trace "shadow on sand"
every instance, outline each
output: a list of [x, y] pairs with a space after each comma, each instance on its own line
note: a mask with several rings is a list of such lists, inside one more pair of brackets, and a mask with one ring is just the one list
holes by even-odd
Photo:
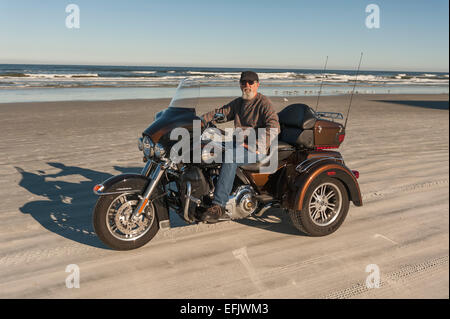
[[[109, 249], [97, 238], [92, 225], [92, 212], [98, 197], [92, 191], [94, 186], [110, 177], [110, 174], [89, 169], [73, 166], [67, 166], [61, 163], [53, 162], [49, 162], [48, 165], [60, 169], [60, 172], [55, 174], [45, 174], [45, 171], [40, 170], [36, 173], [28, 172], [19, 167], [15, 167], [18, 172], [23, 176], [18, 184], [34, 195], [36, 195], [48, 198], [29, 202], [20, 208], [20, 211], [25, 214], [29, 214], [44, 227], [50, 231], [68, 239], [84, 244], [95, 247]], [[114, 166], [115, 169], [120, 172], [140, 172], [140, 168], [129, 168]]]
[[[67, 166], [62, 163], [54, 162], [48, 162], [49, 166], [60, 169], [57, 174], [47, 174], [42, 169], [36, 173], [28, 172], [19, 167], [14, 167], [22, 176], [19, 185], [35, 195], [48, 198], [28, 202], [19, 209], [23, 214], [29, 214], [46, 229], [63, 237], [93, 247], [110, 249], [97, 238], [92, 225], [92, 213], [98, 197], [92, 192], [94, 186], [112, 176], [111, 174], [74, 166]], [[246, 219], [235, 221], [241, 224], [286, 234], [301, 235], [291, 224], [288, 216], [280, 209], [270, 209], [260, 218]], [[170, 212], [171, 227], [183, 227], [188, 225], [175, 213]], [[121, 173], [139, 173], [142, 167], [124, 167], [114, 166], [114, 169]]]
[[283, 209], [277, 208], [271, 208], [264, 213], [262, 217], [252, 217], [251, 219], [247, 219], [237, 220], [238, 223], [249, 226], [264, 229], [275, 232], [291, 235], [302, 236], [307, 236], [298, 230], [293, 226], [289, 216], [285, 213]]
[[425, 101], [413, 100], [415, 101], [407, 100], [374, 100], [372, 101], [390, 103], [396, 104], [400, 104], [408, 106], [427, 108], [431, 109], [448, 110], [449, 108], [449, 101]]

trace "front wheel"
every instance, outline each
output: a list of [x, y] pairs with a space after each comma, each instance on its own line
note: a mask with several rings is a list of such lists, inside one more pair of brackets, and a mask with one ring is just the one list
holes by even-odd
[[135, 194], [115, 194], [111, 195], [100, 196], [95, 207], [93, 215], [93, 223], [95, 232], [102, 242], [111, 248], [117, 250], [128, 250], [135, 249], [144, 245], [152, 239], [156, 234], [159, 228], [155, 203], [151, 200], [142, 213], [131, 220], [130, 218], [131, 214], [139, 202], [139, 197]]
[[344, 185], [337, 179], [326, 177], [319, 177], [310, 185], [305, 195], [303, 206], [301, 211], [295, 210], [291, 210], [289, 213], [293, 225], [299, 230], [311, 236], [323, 236], [328, 235], [337, 230], [344, 221], [348, 212], [349, 206], [349, 199], [347, 191]]

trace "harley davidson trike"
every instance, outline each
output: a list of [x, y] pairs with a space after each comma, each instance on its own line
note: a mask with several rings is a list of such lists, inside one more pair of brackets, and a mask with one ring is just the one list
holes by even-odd
[[[293, 226], [303, 233], [312, 236], [324, 236], [332, 233], [340, 227], [346, 217], [351, 200], [356, 206], [362, 206], [362, 199], [357, 179], [360, 174], [347, 168], [340, 153], [331, 149], [337, 149], [344, 140], [346, 128], [335, 119], [343, 119], [342, 113], [318, 112], [304, 104], [291, 104], [278, 113], [281, 130], [277, 142], [265, 159], [255, 163], [240, 165], [237, 170], [232, 192], [226, 206], [226, 215], [220, 220], [235, 220], [262, 215], [270, 208], [282, 208], [289, 216]], [[153, 238], [160, 229], [170, 228], [169, 210], [173, 211], [188, 223], [201, 223], [201, 216], [211, 203], [221, 164], [211, 160], [209, 152], [202, 152], [200, 162], [190, 161], [172, 161], [171, 148], [178, 142], [170, 138], [171, 131], [180, 127], [186, 129], [193, 141], [193, 122], [200, 119], [196, 114], [195, 107], [198, 100], [199, 86], [189, 79], [181, 81], [168, 108], [156, 114], [154, 121], [143, 133], [138, 143], [145, 165], [140, 174], [121, 174], [110, 178], [94, 187], [94, 193], [99, 196], [93, 214], [93, 223], [96, 234], [108, 246], [116, 250], [130, 250], [143, 246]], [[211, 122], [201, 124], [200, 149], [204, 148], [206, 142], [211, 141], [211, 132], [217, 132], [216, 124], [224, 121], [224, 114], [216, 114]], [[275, 155], [277, 166], [270, 172], [261, 170]]]

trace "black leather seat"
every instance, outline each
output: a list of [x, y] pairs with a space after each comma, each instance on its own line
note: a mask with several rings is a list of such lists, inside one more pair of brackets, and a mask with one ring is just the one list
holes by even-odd
[[313, 110], [305, 104], [291, 104], [278, 113], [281, 130], [279, 137], [279, 140], [289, 144], [305, 148], [314, 148], [314, 127], [317, 119]]
[[[278, 140], [278, 143], [276, 149], [272, 149], [273, 145], [272, 145], [270, 150], [270, 154], [261, 161], [255, 163], [249, 164], [240, 165], [241, 168], [247, 171], [257, 172], [263, 167], [269, 167], [270, 163], [272, 163], [275, 159], [275, 154], [277, 154], [278, 158], [277, 160], [280, 161], [285, 159], [295, 151], [295, 148], [291, 145], [285, 142]], [[278, 167], [276, 167], [274, 173]]]

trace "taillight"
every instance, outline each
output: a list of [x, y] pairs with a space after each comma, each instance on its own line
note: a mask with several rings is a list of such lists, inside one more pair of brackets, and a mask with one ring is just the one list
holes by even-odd
[[359, 177], [359, 172], [355, 170], [352, 170], [353, 175], [356, 177], [357, 180]]
[[331, 171], [327, 172], [328, 177], [329, 176], [333, 176], [336, 175], [336, 172], [334, 171]]
[[345, 138], [345, 134], [341, 134], [340, 136], [339, 134], [339, 143], [342, 143], [343, 142]]
[[337, 146], [318, 146], [314, 149], [318, 150], [329, 149], [336, 149], [340, 147]]

